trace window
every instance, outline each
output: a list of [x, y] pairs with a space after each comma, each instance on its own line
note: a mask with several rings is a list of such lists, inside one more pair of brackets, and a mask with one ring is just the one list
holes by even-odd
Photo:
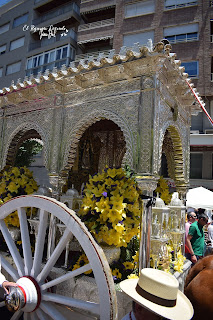
[[3, 68], [0, 68], [0, 77], [2, 77], [3, 73]]
[[210, 0], [209, 6], [212, 7], [213, 7], [213, 0]]
[[193, 0], [165, 0], [165, 9], [169, 10], [170, 9], [175, 9], [185, 7], [197, 5], [197, 1]]
[[199, 153], [191, 153], [190, 156], [190, 178], [193, 179], [202, 179], [202, 168], [203, 158], [203, 154]]
[[5, 24], [1, 26], [0, 27], [0, 34], [2, 34], [9, 30], [9, 23]]
[[125, 8], [125, 18], [131, 17], [148, 14], [155, 12], [155, 5], [154, 0], [149, 0], [151, 1], [142, 1], [131, 4], [126, 5]]
[[74, 59], [73, 55], [73, 51], [74, 51], [71, 47], [67, 45], [68, 46], [60, 47], [55, 49], [32, 57], [27, 60], [27, 64], [26, 68], [27, 70], [26, 74], [29, 75], [32, 73], [35, 75], [39, 72], [43, 72], [47, 69], [51, 70], [55, 67], [60, 68], [63, 64], [67, 64], [68, 66], [67, 58], [70, 58], [69, 61]]
[[0, 55], [4, 54], [6, 51], [6, 44], [1, 46], [0, 47]]
[[7, 66], [6, 73], [6, 75], [9, 75], [14, 73], [20, 71], [21, 65], [21, 61], [17, 62]]
[[210, 40], [212, 44], [213, 42], [213, 20], [210, 20]]
[[139, 42], [141, 46], [142, 45], [146, 45], [149, 39], [154, 40], [154, 31], [147, 31], [149, 32], [144, 32], [136, 33], [132, 34], [124, 35], [123, 40], [123, 45], [128, 47], [132, 47], [134, 44], [135, 43]]
[[170, 43], [189, 42], [198, 40], [198, 24], [196, 23], [194, 24], [183, 25], [172, 27], [164, 28], [164, 38], [168, 39], [170, 42]]
[[28, 18], [28, 13], [25, 13], [25, 14], [14, 19], [13, 24], [13, 28], [14, 28], [27, 22]]
[[182, 62], [182, 64], [181, 65], [185, 67], [185, 72], [188, 73], [189, 77], [194, 78], [198, 78], [199, 73], [198, 62], [199, 61], [192, 61], [190, 62]]
[[213, 57], [211, 57], [211, 81], [213, 81]]
[[213, 153], [212, 155], [212, 180], [213, 178]]
[[191, 119], [191, 128], [192, 132], [194, 130], [199, 132], [203, 132], [203, 112], [199, 112], [197, 116], [193, 116], [192, 114]]
[[24, 37], [17, 39], [11, 42], [10, 45], [10, 51], [11, 51], [18, 48], [23, 46], [24, 44], [25, 37]]

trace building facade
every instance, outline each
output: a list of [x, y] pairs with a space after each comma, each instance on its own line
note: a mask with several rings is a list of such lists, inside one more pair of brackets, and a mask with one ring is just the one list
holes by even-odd
[[[142, 1], [120, 0], [78, 0], [74, 1], [66, 0], [61, 1], [51, 0], [13, 0], [0, 8], [0, 88], [9, 87], [13, 80], [15, 84], [19, 78], [23, 79], [32, 75], [35, 77], [40, 73], [44, 74], [46, 70], [53, 71], [60, 68], [65, 64], [74, 66], [76, 62], [119, 53], [122, 46], [131, 47], [138, 42], [142, 45], [154, 45], [164, 38], [168, 39], [172, 46], [172, 51], [176, 53], [189, 76], [206, 104], [206, 109], [213, 118], [213, 1], [203, 0], [146, 0]], [[191, 118], [191, 159], [190, 186], [195, 187], [201, 185], [209, 189], [213, 189], [213, 127], [203, 111]]]

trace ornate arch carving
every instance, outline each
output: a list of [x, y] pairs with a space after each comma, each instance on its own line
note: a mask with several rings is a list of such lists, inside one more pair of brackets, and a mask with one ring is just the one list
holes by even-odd
[[[63, 163], [62, 175], [66, 176], [68, 172], [72, 167], [74, 163], [78, 144], [83, 134], [87, 128], [96, 122], [104, 119], [113, 121], [114, 123], [118, 125], [122, 132], [125, 138], [126, 146], [126, 151], [122, 161], [123, 166], [126, 162], [133, 168], [133, 141], [132, 136], [130, 130], [125, 122], [126, 121], [115, 113], [105, 110], [97, 110], [87, 115], [77, 123], [77, 125], [73, 128], [68, 136], [68, 140], [66, 144], [65, 149]], [[69, 141], [71, 141], [71, 146], [69, 142]]]
[[7, 164], [8, 164], [12, 165], [13, 163], [14, 158], [18, 148], [24, 140], [31, 138], [41, 138], [44, 144], [43, 148], [44, 152], [44, 163], [45, 167], [47, 167], [48, 149], [48, 140], [46, 135], [42, 129], [36, 124], [32, 122], [32, 123], [25, 122], [18, 126], [12, 133], [7, 140], [4, 152], [3, 160], [2, 164], [2, 168]]
[[167, 143], [167, 147], [166, 145], [164, 149], [167, 159], [168, 165], [168, 170], [170, 177], [174, 179], [177, 184], [181, 184], [185, 182], [185, 160], [183, 152], [183, 145], [180, 132], [178, 127], [171, 123], [167, 123], [167, 125], [165, 125], [161, 135], [160, 142], [159, 150], [162, 152], [160, 152], [159, 163], [159, 169], [160, 167], [164, 141], [168, 142]]

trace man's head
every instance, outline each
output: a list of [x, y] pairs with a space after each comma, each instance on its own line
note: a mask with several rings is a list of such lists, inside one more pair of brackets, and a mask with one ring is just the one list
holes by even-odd
[[141, 305], [133, 301], [132, 305], [132, 309], [134, 313], [136, 320], [146, 319], [147, 320], [160, 320], [164, 319], [164, 318], [150, 311]]
[[120, 282], [120, 287], [122, 291], [132, 298], [135, 302], [133, 311], [137, 320], [145, 319], [148, 320], [159, 320], [163, 319], [178, 320], [190, 320], [193, 315], [193, 309], [191, 303], [183, 293], [179, 289], [179, 283], [175, 277], [161, 270], [149, 268], [143, 268], [140, 273], [139, 279], [128, 279]]
[[192, 211], [193, 212], [188, 212], [187, 215], [188, 222], [192, 223], [196, 221], [197, 217], [197, 214], [196, 213]]
[[200, 213], [198, 216], [198, 222], [201, 226], [205, 226], [208, 222], [208, 216], [204, 213]]

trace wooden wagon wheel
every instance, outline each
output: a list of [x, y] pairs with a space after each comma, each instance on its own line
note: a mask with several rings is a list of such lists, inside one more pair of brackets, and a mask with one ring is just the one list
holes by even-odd
[[[13, 263], [8, 262], [2, 255], [1, 260], [2, 268], [8, 272], [14, 281], [18, 283], [23, 290], [25, 295], [25, 306], [13, 314], [11, 320], [19, 319], [23, 315], [24, 319], [53, 319], [57, 320], [72, 319], [72, 311], [67, 319], [60, 311], [60, 307], [62, 306], [67, 308], [86, 312], [95, 316], [95, 319], [108, 320], [117, 319], [116, 302], [116, 295], [114, 289], [114, 285], [108, 263], [102, 250], [97, 244], [85, 226], [72, 210], [54, 199], [42, 196], [31, 195], [33, 196], [23, 196], [15, 198], [7, 202], [0, 207], [0, 228], [13, 260]], [[50, 292], [50, 289], [59, 284], [82, 274], [92, 268], [98, 290], [99, 298], [99, 303], [80, 300]], [[64, 249], [72, 234], [78, 240], [88, 259], [89, 263], [78, 269], [66, 273], [47, 283], [45, 281]], [[42, 263], [46, 232], [47, 234], [48, 218], [49, 214], [53, 215], [64, 223], [66, 227], [62, 236], [51, 255], [46, 264]], [[23, 259], [21, 256], [4, 221], [7, 216], [16, 210], [18, 211], [23, 252]], [[37, 239], [35, 245], [35, 251], [33, 256], [31, 249], [30, 238], [27, 220], [26, 207], [38, 208], [39, 212], [39, 223]]]

